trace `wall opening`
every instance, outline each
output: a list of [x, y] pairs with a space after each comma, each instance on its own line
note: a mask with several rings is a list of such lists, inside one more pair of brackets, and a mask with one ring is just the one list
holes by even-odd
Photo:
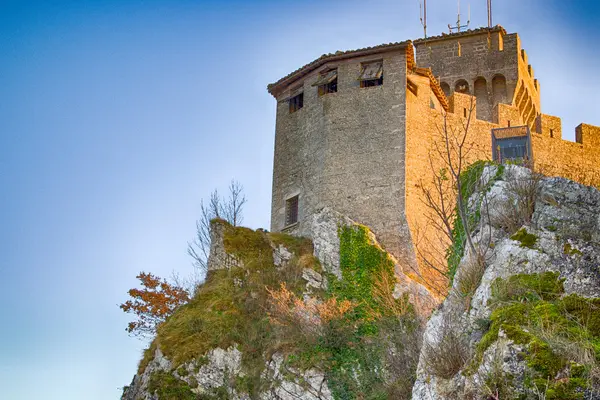
[[440, 84], [441, 88], [446, 96], [447, 97], [449, 97], [451, 93], [451, 90], [449, 84], [445, 82], [443, 82]]
[[292, 113], [297, 111], [303, 108], [303, 92], [294, 96], [289, 99], [289, 112]]
[[383, 84], [383, 61], [380, 60], [361, 64], [361, 72], [358, 79], [360, 82], [360, 87], [364, 88], [367, 87], [379, 86]]
[[285, 225], [286, 227], [294, 224], [298, 222], [299, 197], [299, 194], [286, 200], [285, 209]]
[[492, 80], [493, 101], [493, 105], [500, 103], [508, 103], [507, 88], [506, 83], [506, 79], [503, 75], [499, 74], [494, 76]]
[[494, 161], [501, 163], [510, 162], [525, 163], [533, 159], [532, 158], [530, 132], [528, 126], [520, 126], [511, 128], [502, 128], [492, 129], [492, 143], [493, 157]]
[[337, 69], [333, 69], [328, 71], [327, 71], [320, 74], [319, 79], [311, 86], [318, 86], [318, 92], [319, 96], [331, 93], [337, 93]]
[[474, 87], [474, 92], [476, 99], [476, 112], [477, 118], [482, 120], [491, 121], [491, 113], [490, 109], [489, 98], [487, 88], [487, 82], [484, 77], [480, 77], [475, 80]]
[[463, 79], [458, 81], [457, 81], [455, 85], [455, 92], [464, 93], [469, 94], [470, 93], [469, 89], [469, 85], [467, 81]]

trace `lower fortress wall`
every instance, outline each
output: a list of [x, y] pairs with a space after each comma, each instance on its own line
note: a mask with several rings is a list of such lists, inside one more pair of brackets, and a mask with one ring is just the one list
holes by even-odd
[[[407, 90], [406, 131], [406, 184], [405, 199], [407, 219], [419, 265], [416, 273], [427, 286], [442, 293], [447, 289], [447, 280], [444, 274], [447, 269], [445, 255], [449, 242], [446, 236], [435, 227], [437, 219], [432, 213], [431, 208], [425, 205], [421, 186], [432, 189], [432, 171], [438, 171], [445, 166], [436, 150], [436, 146], [440, 148], [444, 122], [442, 105], [432, 91], [430, 78], [411, 73], [408, 77], [414, 90]], [[577, 127], [576, 142], [562, 140], [560, 118], [542, 114], [535, 125], [536, 132], [531, 132], [532, 151], [535, 169], [547, 175], [565, 177], [587, 185], [600, 186], [600, 127], [583, 124]], [[478, 160], [492, 160], [491, 129], [524, 125], [517, 108], [506, 104], [500, 104], [494, 108], [493, 123], [476, 119], [476, 99], [466, 94], [454, 93], [448, 100], [447, 126], [449, 131], [460, 132], [467, 121], [469, 110], [473, 110], [469, 124], [468, 139], [471, 149], [465, 159], [467, 165]], [[447, 196], [444, 202], [447, 207], [455, 207], [455, 197]]]

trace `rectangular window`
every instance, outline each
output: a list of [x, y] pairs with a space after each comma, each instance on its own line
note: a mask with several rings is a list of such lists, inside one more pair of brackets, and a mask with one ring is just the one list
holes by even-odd
[[493, 157], [494, 161], [502, 163], [509, 161], [519, 163], [530, 162], [532, 159], [530, 132], [528, 126], [519, 126], [510, 128], [498, 128], [492, 130], [492, 141]]
[[292, 113], [297, 111], [303, 107], [303, 92], [294, 96], [289, 99], [289, 112]]
[[285, 226], [289, 226], [294, 224], [298, 222], [298, 212], [299, 196], [297, 195], [286, 200], [285, 211]]
[[337, 69], [333, 69], [320, 74], [319, 79], [311, 86], [318, 86], [318, 90], [319, 96], [330, 93], [337, 93]]
[[361, 64], [361, 71], [360, 75], [358, 79], [360, 82], [360, 86], [364, 88], [365, 87], [379, 86], [383, 84], [383, 61], [375, 61]]

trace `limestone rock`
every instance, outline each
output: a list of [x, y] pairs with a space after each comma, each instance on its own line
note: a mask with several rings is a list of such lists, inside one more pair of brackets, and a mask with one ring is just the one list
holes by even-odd
[[[490, 215], [483, 215], [473, 238], [476, 243], [489, 245], [488, 260], [482, 278], [469, 303], [465, 305], [465, 298], [459, 295], [462, 280], [467, 278], [471, 254], [467, 250], [458, 268], [450, 295], [428, 321], [424, 335], [424, 349], [428, 346], [435, 347], [445, 326], [449, 326], [453, 333], [467, 338], [468, 345], [465, 351], [473, 353], [484, 332], [478, 322], [489, 319], [491, 312], [488, 302], [491, 296], [491, 284], [498, 278], [504, 279], [517, 274], [534, 274], [549, 271], [559, 273], [564, 280], [565, 295], [573, 293], [589, 298], [600, 296], [600, 192], [594, 188], [586, 187], [562, 178], [544, 178], [539, 183], [534, 212], [529, 223], [525, 228], [527, 233], [535, 239], [535, 245], [527, 246], [518, 240], [512, 239], [512, 235], [499, 229], [495, 212], [505, 206], [514, 206], [514, 199], [506, 194], [507, 181], [501, 179], [493, 184], [488, 193]], [[502, 374], [510, 375], [514, 386], [518, 393], [524, 393], [523, 378], [525, 363], [519, 355], [524, 350], [499, 333], [499, 337], [485, 352], [478, 370], [466, 374], [463, 369], [447, 380], [434, 375], [427, 367], [426, 352], [422, 350], [415, 384], [413, 388], [413, 399], [432, 400], [436, 399], [461, 398], [471, 393], [483, 393], [486, 376], [494, 367]], [[516, 174], [522, 179], [527, 179], [531, 171], [521, 167], [510, 166], [505, 173]], [[492, 173], [487, 166], [483, 176]], [[483, 235], [487, 235], [487, 240], [482, 240]]]

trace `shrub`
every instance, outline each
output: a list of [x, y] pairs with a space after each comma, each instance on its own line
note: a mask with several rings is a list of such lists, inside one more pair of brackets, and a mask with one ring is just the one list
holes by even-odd
[[465, 299], [466, 309], [470, 306], [471, 299], [480, 283], [485, 271], [485, 262], [475, 255], [473, 255], [467, 262], [463, 264], [459, 274], [458, 289], [458, 294]]
[[493, 222], [510, 234], [517, 231], [521, 227], [531, 222], [540, 185], [543, 175], [533, 171], [527, 174], [519, 173], [520, 171], [514, 168], [507, 168], [504, 177], [506, 184], [505, 190], [508, 197], [508, 201], [501, 204], [499, 210], [495, 210]]
[[448, 321], [443, 321], [433, 341], [425, 341], [423, 345], [423, 359], [427, 370], [434, 375], [445, 379], [449, 379], [455, 376], [466, 364], [470, 359], [470, 349], [468, 343], [468, 338], [462, 333], [461, 329], [453, 325]]

